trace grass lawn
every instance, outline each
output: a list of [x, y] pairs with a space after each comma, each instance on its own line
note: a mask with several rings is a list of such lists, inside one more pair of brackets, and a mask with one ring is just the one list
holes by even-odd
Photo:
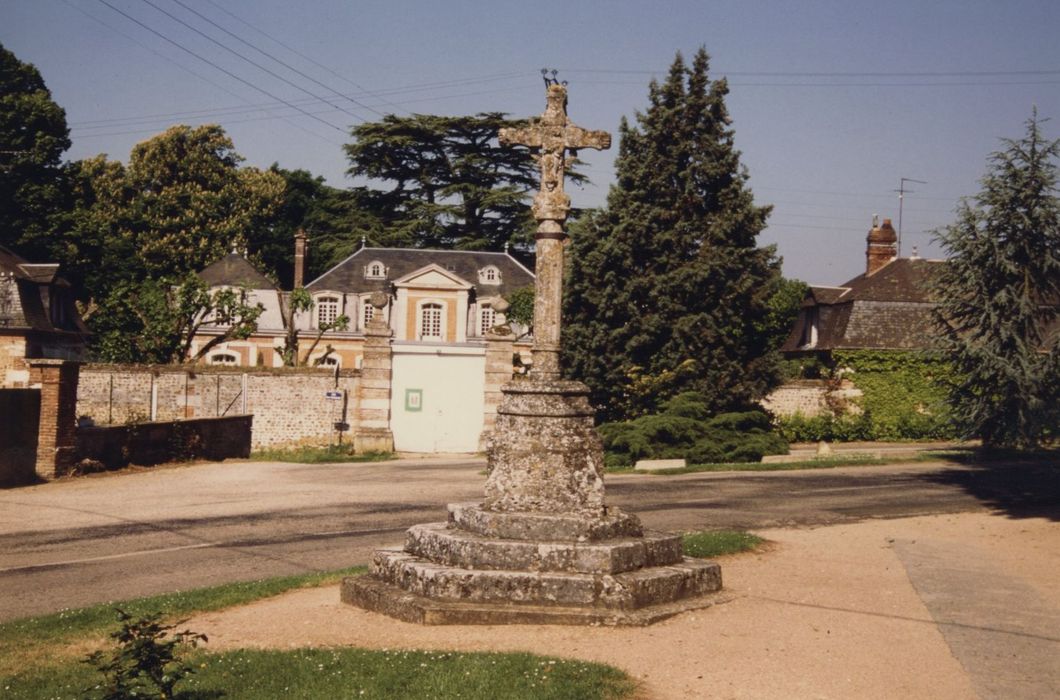
[[[194, 700], [217, 698], [265, 700], [273, 698], [465, 698], [618, 699], [631, 697], [636, 686], [622, 671], [600, 664], [527, 655], [354, 649], [237, 650], [211, 654], [208, 643], [184, 657], [196, 671], [177, 686], [177, 699]], [[294, 589], [336, 583], [344, 576], [364, 572], [362, 568], [226, 585], [73, 610], [0, 624], [0, 697], [33, 700], [101, 697], [102, 689], [94, 689], [104, 678], [97, 670], [82, 661], [90, 653], [101, 648], [107, 654], [114, 646], [108, 635], [119, 627], [114, 606], [136, 616], [161, 611], [167, 620], [177, 621], [195, 613], [243, 604]]]
[[765, 540], [753, 534], [743, 531], [719, 530], [717, 531], [706, 531], [684, 534], [682, 544], [683, 551], [686, 556], [701, 558], [712, 558], [754, 550], [763, 544]]
[[944, 460], [959, 461], [969, 459], [967, 450], [953, 450], [911, 455], [896, 455], [880, 457], [871, 455], [854, 453], [845, 455], [841, 454], [832, 456], [793, 462], [757, 462], [692, 464], [682, 468], [654, 470], [636, 470], [631, 467], [607, 468], [607, 474], [627, 474], [631, 473], [659, 475], [670, 475], [703, 472], [742, 471], [781, 471], [835, 468], [849, 466], [875, 466]]
[[[548, 658], [524, 653], [493, 654], [339, 648], [335, 649], [301, 649], [285, 651], [239, 650], [215, 654], [198, 651], [187, 658], [196, 671], [177, 686], [177, 697], [186, 700], [226, 699], [243, 700], [350, 698], [465, 698], [492, 700], [496, 698], [561, 699], [616, 699], [631, 697], [635, 684], [621, 671], [601, 664]], [[103, 678], [86, 664], [73, 662], [0, 681], [0, 693], [6, 698], [78, 700], [95, 695], [85, 691]]]
[[373, 462], [394, 459], [395, 455], [389, 452], [368, 452], [361, 454], [354, 453], [352, 443], [343, 445], [308, 446], [292, 449], [263, 449], [251, 453], [250, 459], [256, 461], [288, 462], [295, 463], [363, 462]]

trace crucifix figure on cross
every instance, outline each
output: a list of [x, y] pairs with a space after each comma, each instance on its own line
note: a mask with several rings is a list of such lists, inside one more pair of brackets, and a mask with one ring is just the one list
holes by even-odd
[[604, 131], [590, 131], [574, 125], [567, 116], [567, 91], [563, 84], [549, 84], [546, 111], [526, 127], [500, 129], [499, 140], [502, 145], [524, 145], [536, 153], [541, 171], [541, 186], [533, 201], [532, 211], [537, 222], [536, 245], [533, 364], [530, 377], [542, 380], [559, 380], [559, 363], [563, 262], [563, 243], [566, 238], [563, 226], [570, 209], [570, 198], [564, 191], [567, 150], [575, 154], [580, 148], [608, 149], [611, 144], [611, 135]]
[[546, 111], [538, 118], [533, 120], [529, 126], [522, 128], [506, 128], [500, 130], [499, 140], [502, 145], [522, 145], [528, 147], [537, 154], [541, 172], [541, 186], [534, 199], [533, 212], [539, 223], [539, 233], [562, 233], [562, 227], [570, 208], [570, 199], [564, 191], [564, 179], [566, 167], [566, 151], [570, 150], [574, 156], [580, 148], [608, 149], [611, 144], [611, 135], [604, 131], [590, 131], [572, 124], [566, 113], [567, 97], [566, 87], [557, 83], [548, 86]]

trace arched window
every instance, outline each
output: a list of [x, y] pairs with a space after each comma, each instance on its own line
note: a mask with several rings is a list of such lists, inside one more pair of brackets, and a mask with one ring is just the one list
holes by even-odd
[[419, 311], [418, 340], [443, 341], [443, 306], [441, 303], [429, 302], [421, 305]]
[[321, 296], [316, 299], [317, 309], [317, 327], [319, 328], [327, 324], [334, 323], [339, 314], [340, 298], [333, 296]]
[[499, 269], [491, 265], [479, 270], [479, 282], [483, 284], [492, 285], [499, 285], [501, 282], [501, 277]]
[[211, 354], [208, 358], [208, 363], [214, 365], [234, 365], [238, 364], [238, 357], [233, 353], [223, 352]]
[[488, 304], [483, 304], [479, 306], [479, 327], [480, 335], [484, 336], [494, 327], [496, 320], [496, 314], [493, 308]]

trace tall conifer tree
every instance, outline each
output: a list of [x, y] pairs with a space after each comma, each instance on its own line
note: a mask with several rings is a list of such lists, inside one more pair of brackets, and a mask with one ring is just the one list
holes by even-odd
[[700, 48], [689, 70], [679, 52], [664, 83], [650, 83], [648, 111], [636, 114], [636, 126], [622, 121], [615, 179], [605, 209], [574, 223], [565, 306], [565, 366], [569, 375], [588, 384], [603, 419], [616, 419], [651, 411], [670, 396], [692, 389], [704, 393], [715, 411], [745, 405], [764, 394], [777, 380], [777, 356], [766, 327], [767, 300], [781, 281], [775, 249], [755, 245], [771, 208], [755, 206], [734, 142], [724, 98], [728, 92], [726, 80], [709, 80], [707, 52]]
[[1060, 154], [1060, 141], [1043, 139], [1036, 113], [1028, 120], [1025, 136], [1019, 140], [1004, 140], [1005, 149], [990, 156], [991, 169], [982, 181], [983, 189], [972, 201], [960, 204], [956, 223], [936, 233], [950, 260], [939, 280], [939, 315], [944, 331], [944, 346], [962, 378], [952, 389], [950, 399], [957, 422], [967, 437], [980, 437], [987, 446], [1034, 448], [1044, 437], [1060, 435], [1060, 201], [1057, 196], [1057, 158]]

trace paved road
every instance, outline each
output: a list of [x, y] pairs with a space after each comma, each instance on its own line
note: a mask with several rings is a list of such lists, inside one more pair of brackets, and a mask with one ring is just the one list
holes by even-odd
[[[443, 520], [447, 502], [475, 500], [482, 495], [483, 460], [411, 460], [370, 464], [303, 465], [228, 462], [83, 478], [0, 492], [0, 621], [95, 603], [227, 582], [365, 564], [373, 547], [402, 541], [404, 529], [415, 523]], [[873, 518], [995, 509], [1017, 516], [1046, 516], [1060, 521], [1060, 471], [1047, 465], [999, 465], [988, 468], [945, 463], [787, 472], [695, 474], [677, 476], [623, 475], [608, 478], [609, 502], [640, 515], [647, 527], [670, 530], [804, 526]]]

